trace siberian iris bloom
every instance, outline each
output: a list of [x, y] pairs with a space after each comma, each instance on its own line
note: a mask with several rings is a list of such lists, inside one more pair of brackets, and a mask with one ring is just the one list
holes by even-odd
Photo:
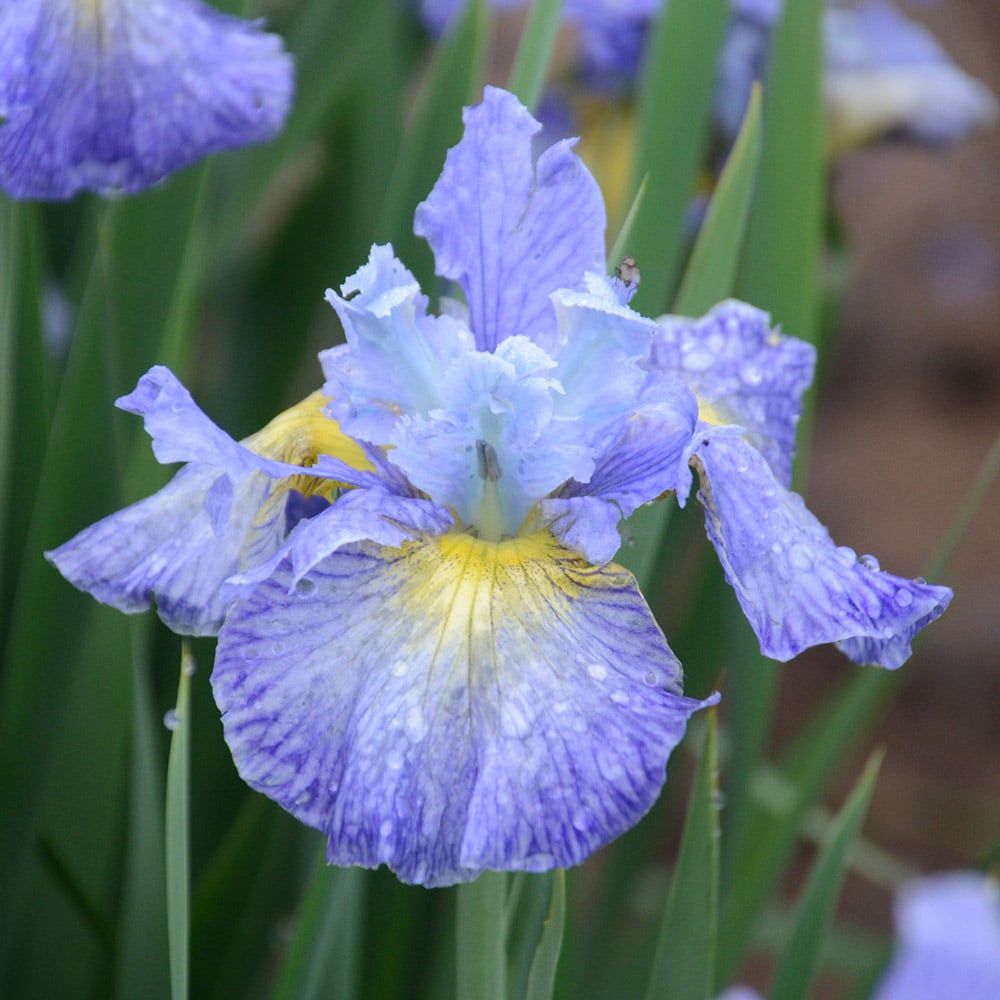
[[724, 304], [703, 321], [645, 319], [629, 308], [628, 271], [610, 281], [604, 274], [604, 208], [596, 183], [565, 140], [532, 158], [533, 117], [509, 93], [488, 88], [482, 104], [465, 112], [465, 134], [417, 215], [415, 229], [432, 247], [439, 275], [456, 283], [464, 298], [437, 314], [390, 246], [374, 246], [365, 265], [327, 297], [341, 319], [347, 342], [322, 353], [325, 387], [241, 444], [214, 426], [166, 369], [154, 368], [120, 405], [143, 416], [160, 460], [188, 462], [164, 491], [91, 527], [49, 555], [70, 581], [124, 611], [140, 610], [152, 595], [164, 620], [178, 631], [219, 632], [212, 684], [234, 760], [245, 781], [327, 836], [331, 863], [389, 867], [405, 881], [437, 886], [473, 878], [484, 869], [535, 871], [577, 863], [639, 820], [659, 794], [667, 760], [692, 713], [710, 702], [683, 697], [681, 669], [629, 573], [614, 564], [622, 518], [668, 493], [685, 499], [697, 470], [711, 536], [766, 651], [783, 659], [816, 642], [840, 641], [854, 659], [899, 665], [915, 631], [944, 611], [950, 591], [883, 574], [834, 544], [788, 487], [794, 419], [812, 368], [812, 348], [772, 332], [763, 313], [738, 303]]
[[[828, 122], [828, 144], [834, 154], [888, 137], [901, 137], [932, 146], [942, 146], [961, 140], [978, 129], [995, 123], [998, 103], [989, 88], [957, 66], [928, 29], [909, 18], [887, 0], [861, 0], [860, 4], [828, 0], [822, 24], [825, 58], [823, 83]], [[565, 0], [563, 17], [579, 34], [583, 77], [597, 90], [626, 88], [637, 78], [651, 28], [669, 0], [638, 0], [624, 5], [617, 0]], [[715, 118], [722, 137], [731, 142], [740, 128], [754, 81], [765, 79], [772, 35], [782, 15], [785, 0], [730, 0], [730, 18], [719, 59], [715, 100]], [[421, 13], [431, 30], [442, 31], [464, 5], [464, 0], [422, 0]], [[519, 0], [492, 0], [497, 10], [520, 6]]]
[[[950, 872], [923, 877], [903, 887], [896, 899], [896, 941], [893, 960], [872, 995], [872, 1000], [995, 1000], [1000, 994], [1000, 889], [991, 878], [975, 872]], [[716, 1000], [762, 1000], [761, 995], [749, 987], [733, 986]]]
[[896, 900], [896, 921], [897, 939], [893, 959], [874, 995], [874, 1000], [938, 1000], [951, 997], [967, 1000], [993, 1000], [1000, 995], [1000, 886], [981, 872], [949, 872], [923, 878], [903, 887]]
[[194, 0], [6, 0], [0, 7], [0, 189], [17, 198], [65, 199], [86, 188], [104, 193], [139, 191], [206, 154], [272, 138], [282, 126], [290, 104], [293, 84], [293, 66], [278, 37], [261, 31], [258, 24], [226, 16]]

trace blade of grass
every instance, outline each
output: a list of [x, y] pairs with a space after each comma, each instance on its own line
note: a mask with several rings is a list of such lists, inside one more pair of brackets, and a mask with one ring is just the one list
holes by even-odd
[[718, 825], [719, 804], [718, 783], [718, 756], [715, 711], [710, 709], [700, 763], [694, 781], [678, 859], [664, 913], [646, 994], [647, 1000], [669, 996], [673, 1000], [706, 1000], [711, 994], [714, 969], [718, 914], [718, 868], [719, 864]]
[[114, 982], [114, 995], [123, 999], [140, 996], [155, 1000], [165, 1000], [169, 997], [170, 971], [168, 946], [163, 802], [166, 798], [160, 747], [162, 720], [154, 709], [146, 654], [151, 623], [148, 618], [133, 619], [128, 622], [132, 639], [131, 676], [132, 696], [132, 730], [130, 750], [129, 810]]
[[687, 265], [673, 311], [682, 315], [699, 316], [732, 293], [749, 217], [762, 146], [760, 87], [755, 85], [739, 134], [719, 179]]
[[556, 973], [564, 935], [566, 898], [565, 877], [564, 871], [558, 869], [551, 880], [551, 891], [549, 908], [531, 966], [526, 993], [526, 1000], [550, 1000], [553, 994]]
[[484, 872], [473, 882], [457, 886], [456, 953], [456, 975], [457, 997], [474, 997], [478, 1000], [505, 1000], [507, 993], [506, 979], [507, 913], [507, 874], [502, 872]]
[[172, 1000], [186, 1000], [189, 988], [190, 916], [189, 811], [190, 791], [190, 679], [194, 672], [194, 662], [186, 642], [182, 646], [180, 675], [175, 708], [168, 712], [167, 724], [172, 732], [167, 774], [165, 817], [166, 900]]
[[877, 751], [870, 759], [862, 775], [830, 830], [830, 840], [817, 859], [802, 895], [794, 925], [783, 952], [768, 1000], [796, 1000], [808, 994], [818, 968], [824, 943], [853, 847], [862, 825], [874, 789], [883, 754]]
[[737, 284], [739, 296], [766, 310], [789, 333], [809, 341], [815, 338], [818, 303], [818, 272], [825, 198], [824, 123], [822, 100], [822, 45], [821, 34], [822, 0], [805, 0], [787, 5], [774, 33], [767, 74], [763, 110], [763, 144], [756, 192]]
[[644, 315], [659, 315], [673, 296], [685, 240], [684, 222], [708, 142], [711, 120], [711, 105], [716, 76], [716, 57], [721, 44], [730, 6], [723, 0], [671, 0], [658, 21], [647, 48], [641, 86], [639, 138], [632, 188], [636, 191], [642, 178], [648, 178], [644, 209], [637, 220], [629, 249], [643, 271], [643, 280], [633, 306]]
[[639, 185], [628, 212], [622, 224], [607, 261], [608, 272], [613, 271], [621, 262], [626, 253], [641, 207], [643, 203], [647, 186], [647, 179], [644, 177]]
[[362, 929], [364, 925], [366, 885], [365, 873], [358, 869], [336, 869], [325, 863], [325, 845], [319, 852], [297, 914], [294, 932], [276, 977], [272, 1000], [319, 1000], [333, 996], [341, 1000], [355, 1000], [360, 994], [361, 978]]
[[564, 0], [536, 0], [532, 6], [518, 46], [508, 82], [507, 89], [516, 95], [529, 110], [535, 110], [542, 93], [559, 26]]
[[486, 0], [471, 0], [461, 18], [437, 50], [418, 107], [399, 154], [374, 236], [379, 242], [391, 242], [401, 260], [405, 261], [424, 289], [433, 287], [433, 264], [429, 248], [412, 234], [412, 218], [416, 206], [430, 191], [442, 168], [447, 150], [458, 142], [462, 134], [461, 108], [478, 98], [492, 29], [491, 15]]

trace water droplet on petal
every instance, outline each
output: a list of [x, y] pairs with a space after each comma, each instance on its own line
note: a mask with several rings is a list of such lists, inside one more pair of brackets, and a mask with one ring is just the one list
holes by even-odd
[[907, 607], [911, 605], [913, 600], [913, 595], [911, 591], [904, 588], [902, 588], [896, 591], [895, 597], [896, 603], [901, 607]]
[[756, 386], [760, 384], [763, 380], [763, 374], [758, 366], [749, 362], [745, 362], [740, 368], [740, 377], [747, 385]]
[[880, 565], [878, 559], [872, 555], [868, 554], [860, 556], [860, 563], [867, 569], [874, 572], [880, 571]]
[[644, 683], [648, 686], [653, 687], [657, 685], [659, 681], [659, 675], [654, 671], [650, 670], [645, 673], [643, 679]]
[[404, 731], [407, 737], [413, 742], [419, 742], [426, 736], [427, 730], [427, 724], [421, 707], [418, 705], [412, 707], [408, 713], [404, 722]]
[[295, 590], [297, 594], [304, 596], [311, 594], [315, 589], [315, 583], [306, 577], [297, 581], [295, 585]]
[[588, 673], [594, 680], [603, 681], [607, 676], [608, 670], [601, 664], [596, 663], [590, 665], [588, 668]]
[[166, 728], [171, 731], [176, 730], [179, 721], [176, 708], [170, 708], [165, 713], [163, 717], [163, 723]]
[[572, 820], [573, 825], [578, 831], [585, 832], [588, 830], [591, 824], [591, 819], [588, 813], [583, 810], [577, 810], [574, 814]]
[[789, 561], [794, 568], [801, 570], [807, 570], [812, 569], [815, 564], [815, 558], [813, 552], [806, 546], [800, 543], [792, 544], [788, 556]]

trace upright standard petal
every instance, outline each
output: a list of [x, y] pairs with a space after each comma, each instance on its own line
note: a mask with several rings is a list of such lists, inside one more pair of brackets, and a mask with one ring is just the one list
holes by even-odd
[[800, 497], [782, 487], [761, 455], [729, 427], [698, 432], [693, 457], [701, 478], [699, 497], [705, 509], [707, 531], [736, 595], [760, 642], [762, 653], [783, 661], [814, 645], [836, 641], [853, 660], [896, 669], [909, 657], [914, 634], [942, 614], [952, 599], [951, 589], [882, 573], [869, 559], [859, 559], [852, 549], [835, 546], [824, 526], [809, 511]]
[[555, 319], [548, 296], [556, 289], [578, 285], [586, 271], [601, 271], [604, 266], [604, 204], [595, 180], [571, 149], [572, 143], [564, 140], [547, 149], [533, 165], [530, 138], [541, 127], [511, 93], [487, 87], [482, 104], [464, 110], [465, 133], [461, 142], [448, 152], [444, 170], [428, 198], [417, 207], [414, 230], [431, 244], [439, 275], [457, 281], [465, 293], [472, 330], [479, 350], [493, 351], [504, 338], [517, 334], [533, 338], [553, 327]]
[[212, 682], [229, 746], [244, 780], [329, 837], [329, 861], [339, 865], [389, 866], [405, 881], [434, 886], [469, 880], [485, 869], [537, 871], [576, 863], [635, 823], [653, 803], [663, 782], [665, 764], [691, 713], [706, 704], [681, 697], [679, 668], [629, 574], [616, 567], [595, 570], [542, 534], [495, 544], [452, 533], [391, 549], [367, 543], [342, 549], [314, 569], [291, 594], [287, 565], [231, 612], [222, 631]]
[[767, 313], [739, 301], [726, 301], [698, 320], [665, 315], [659, 319], [660, 329], [653, 346], [651, 362], [652, 368], [681, 376], [699, 400], [700, 419], [709, 424], [736, 424], [744, 428], [747, 438], [766, 459], [779, 483], [790, 486], [796, 428], [802, 409], [802, 395], [812, 382], [816, 353], [812, 345], [772, 329]]
[[874, 1000], [996, 1000], [1000, 995], [1000, 891], [994, 880], [978, 872], [952, 872], [927, 877], [905, 886], [898, 896], [896, 906], [897, 942], [893, 961], [874, 994]]
[[0, 188], [18, 198], [65, 199], [82, 190], [135, 192], [208, 153], [271, 139], [282, 126], [291, 101], [294, 69], [278, 37], [261, 31], [259, 25], [223, 15], [193, 0], [9, 0], [0, 6]]

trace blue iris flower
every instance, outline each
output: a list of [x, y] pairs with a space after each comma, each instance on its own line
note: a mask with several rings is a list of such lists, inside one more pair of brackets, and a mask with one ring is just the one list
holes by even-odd
[[532, 158], [537, 123], [510, 93], [488, 88], [483, 103], [465, 112], [465, 134], [416, 217], [415, 229], [432, 246], [439, 275], [456, 283], [465, 298], [434, 315], [416, 281], [388, 246], [374, 246], [366, 263], [328, 298], [343, 324], [347, 342], [322, 353], [325, 387], [240, 444], [212, 425], [166, 368], [153, 369], [120, 405], [143, 416], [160, 460], [188, 463], [162, 492], [95, 525], [48, 556], [71, 581], [106, 602], [133, 612], [155, 597], [160, 614], [178, 631], [219, 633], [212, 683], [234, 759], [243, 779], [328, 836], [331, 863], [391, 867], [406, 881], [436, 886], [474, 878], [483, 869], [538, 870], [575, 864], [638, 821], [660, 793], [667, 760], [693, 712], [716, 701], [683, 697], [681, 670], [631, 576], [613, 563], [623, 517], [668, 493], [686, 499], [696, 470], [710, 535], [765, 651], [784, 660], [815, 642], [839, 642], [854, 659], [898, 666], [915, 631], [944, 611], [950, 591], [884, 574], [834, 543], [788, 487], [795, 419], [814, 364], [812, 347], [772, 332], [763, 313], [740, 303], [724, 303], [703, 320], [647, 319], [628, 308], [633, 270], [604, 277], [604, 206], [595, 182], [566, 140]]
[[[1000, 890], [994, 880], [982, 873], [957, 871], [929, 875], [903, 886], [896, 899], [896, 940], [892, 962], [872, 994], [872, 1000], [993, 1000], [1000, 995]], [[734, 986], [719, 996], [716, 1000], [763, 1000], [758, 992], [750, 987]]]
[[131, 193], [147, 187], [206, 154], [272, 138], [282, 126], [291, 101], [294, 69], [277, 36], [261, 32], [259, 25], [226, 16], [194, 0], [6, 0], [0, 7], [0, 188], [15, 198], [66, 199], [81, 190]]
[[[997, 121], [996, 97], [984, 83], [963, 71], [949, 56], [928, 29], [906, 16], [888, 0], [863, 0], [859, 3], [828, 0], [822, 24], [825, 54], [824, 87], [830, 150], [836, 153], [887, 137], [901, 137], [931, 146], [945, 146]], [[639, 71], [650, 31], [669, 0], [565, 0], [563, 16], [579, 35], [583, 76], [591, 87], [600, 90], [629, 88]], [[719, 58], [714, 112], [721, 136], [730, 142], [739, 131], [754, 82], [765, 79], [773, 32], [782, 15], [784, 0], [730, 0], [729, 22]], [[421, 0], [421, 13], [431, 30], [444, 31], [464, 5], [465, 0]], [[496, 10], [519, 6], [524, 0], [492, 0]]]

